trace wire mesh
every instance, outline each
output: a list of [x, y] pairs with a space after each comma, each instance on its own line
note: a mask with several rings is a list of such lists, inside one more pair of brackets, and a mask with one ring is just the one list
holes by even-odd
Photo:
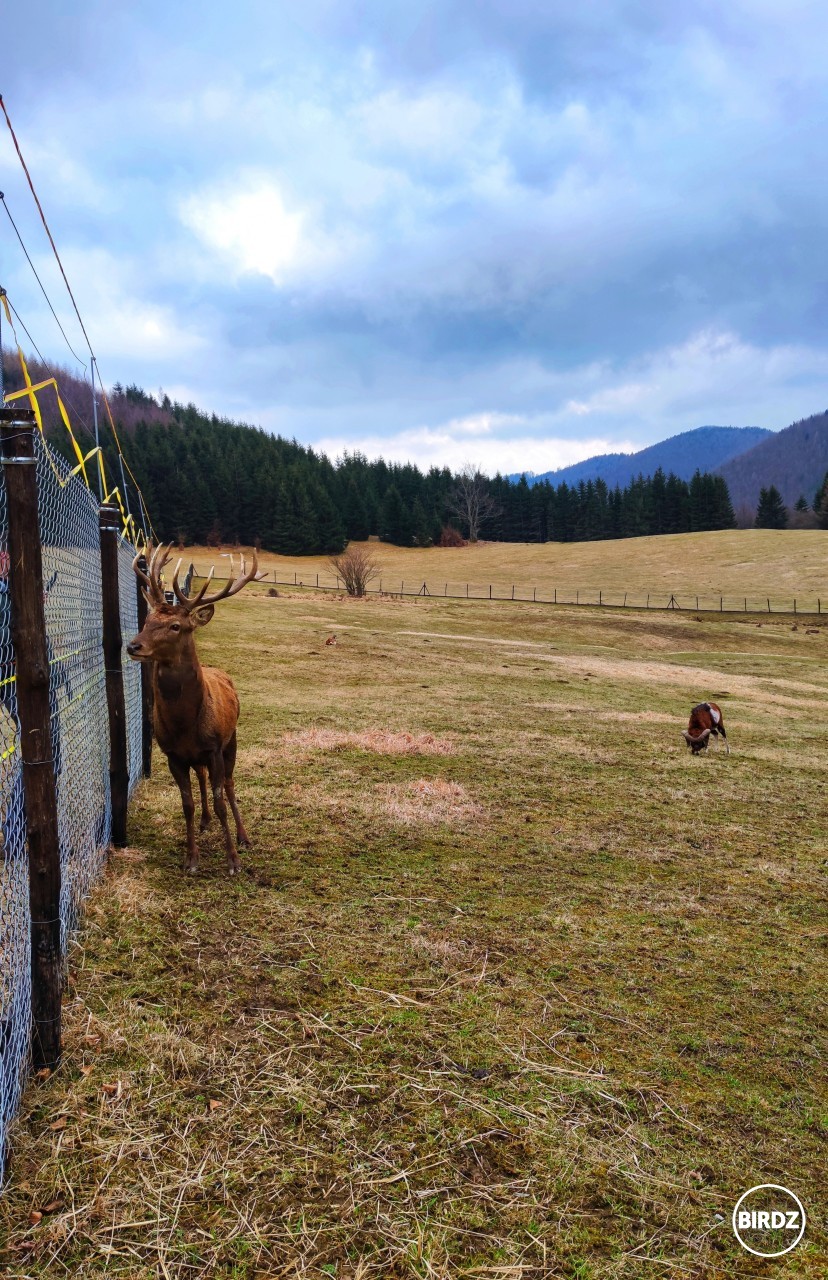
[[129, 792], [130, 798], [142, 775], [142, 714], [141, 691], [141, 665], [131, 660], [126, 653], [126, 645], [138, 632], [137, 601], [137, 582], [131, 566], [135, 551], [126, 541], [119, 542], [118, 566], [122, 643], [122, 661], [127, 733], [127, 749], [129, 776]]
[[[98, 505], [81, 481], [60, 484], [40, 439], [36, 435], [38, 498], [43, 564], [47, 642], [49, 656], [52, 747], [56, 776], [61, 868], [61, 919], [62, 945], [65, 950], [67, 933], [77, 922], [83, 902], [102, 865], [110, 833], [108, 716], [101, 635], [101, 577]], [[52, 458], [59, 471], [64, 471], [63, 463]]]
[[[64, 956], [69, 932], [77, 925], [84, 901], [103, 865], [110, 837], [109, 732], [102, 636], [101, 572], [98, 505], [91, 493], [60, 458], [48, 454], [38, 432], [35, 441], [47, 646], [50, 668], [51, 743], [56, 782], [61, 873], [61, 942]], [[7, 511], [5, 487], [0, 484], [0, 836], [0, 1174], [0, 1183], [5, 1173], [9, 1123], [17, 1109], [30, 1057], [31, 979], [28, 862], [8, 584]], [[141, 712], [140, 669], [124, 655], [124, 686], [131, 795], [141, 773]], [[125, 645], [137, 631], [137, 600], [131, 548], [122, 542], [118, 556], [121, 623]]]
[[19, 727], [14, 676], [14, 659], [10, 633], [9, 562], [7, 546], [7, 513], [5, 487], [0, 486], [0, 818], [2, 841], [0, 849], [0, 1181], [5, 1173], [8, 1125], [18, 1106], [29, 1055], [31, 1004], [31, 986], [28, 866], [19, 745]]

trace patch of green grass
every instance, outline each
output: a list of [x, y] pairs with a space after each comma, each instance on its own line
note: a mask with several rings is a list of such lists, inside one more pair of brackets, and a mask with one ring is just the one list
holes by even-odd
[[[758, 1181], [781, 1181], [800, 1193], [812, 1215], [805, 1242], [785, 1260], [785, 1275], [823, 1276], [825, 1240], [813, 1189], [826, 1183], [821, 944], [825, 888], [826, 629], [814, 635], [730, 620], [444, 603], [277, 599], [253, 594], [221, 609], [202, 639], [203, 658], [231, 670], [242, 697], [237, 794], [255, 845], [238, 880], [228, 881], [215, 824], [202, 840], [202, 873], [194, 880], [182, 875], [183, 818], [162, 758], [131, 810], [131, 849], [115, 855], [91, 901], [69, 979], [66, 1065], [52, 1081], [30, 1087], [14, 1137], [15, 1167], [1, 1206], [7, 1274], [97, 1276], [587, 1277], [637, 1280], [644, 1273], [733, 1278], [767, 1273], [735, 1244], [728, 1217], [739, 1194]], [[316, 726], [358, 732], [380, 728], [450, 738], [449, 755], [388, 756], [355, 749], [296, 752], [283, 736]], [[451, 782], [479, 806], [478, 817], [398, 826], [386, 788]], [[679, 736], [693, 701], [714, 696], [722, 702], [733, 750], [692, 758]]]

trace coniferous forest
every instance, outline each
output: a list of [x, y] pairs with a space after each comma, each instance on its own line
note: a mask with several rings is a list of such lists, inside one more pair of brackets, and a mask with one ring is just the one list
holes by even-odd
[[[391, 464], [352, 453], [332, 461], [307, 446], [170, 401], [149, 396], [138, 387], [114, 386], [111, 402], [125, 458], [142, 491], [157, 536], [189, 543], [259, 543], [263, 548], [290, 555], [337, 552], [350, 540], [372, 536], [397, 545], [431, 545], [444, 539], [447, 526], [465, 536], [469, 531], [453, 500], [458, 480], [448, 468], [432, 468], [425, 472], [412, 464]], [[547, 479], [531, 486], [524, 476], [516, 484], [499, 475], [480, 480], [488, 499], [478, 535], [483, 539], [522, 542], [594, 540], [730, 528], [735, 522], [726, 482], [718, 476], [697, 473], [689, 483], [658, 470], [652, 477], [639, 477], [623, 488], [609, 488], [602, 480], [555, 485]], [[43, 398], [44, 421], [53, 446], [73, 461], [70, 442]], [[70, 410], [90, 396], [88, 385], [60, 371], [60, 386]], [[117, 453], [110, 429], [101, 425], [101, 440], [110, 476], [119, 477]], [[77, 416], [79, 443], [89, 448], [89, 415]], [[6, 355], [7, 388], [17, 373]], [[32, 376], [50, 376], [33, 361]], [[139, 504], [133, 493], [130, 503], [137, 517]]]

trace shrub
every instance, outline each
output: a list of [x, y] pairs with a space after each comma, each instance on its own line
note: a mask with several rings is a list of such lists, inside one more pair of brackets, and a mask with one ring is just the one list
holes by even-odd
[[352, 545], [339, 555], [330, 557], [329, 563], [343, 583], [348, 594], [355, 597], [364, 597], [370, 582], [378, 576], [380, 567], [374, 555], [363, 547], [356, 545]]
[[444, 525], [441, 531], [438, 544], [441, 547], [459, 547], [467, 545], [466, 540], [457, 529], [450, 525]]

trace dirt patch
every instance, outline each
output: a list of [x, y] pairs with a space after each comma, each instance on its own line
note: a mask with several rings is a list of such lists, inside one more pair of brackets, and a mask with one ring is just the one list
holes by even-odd
[[484, 810], [459, 783], [436, 779], [420, 779], [406, 784], [384, 784], [377, 789], [383, 813], [394, 823], [404, 825], [423, 824], [462, 826], [484, 818]]
[[453, 754], [454, 744], [448, 738], [439, 738], [432, 734], [416, 734], [378, 729], [355, 732], [311, 728], [286, 734], [284, 744], [288, 751], [301, 753], [316, 751], [359, 750], [382, 755], [397, 756], [439, 756]]

